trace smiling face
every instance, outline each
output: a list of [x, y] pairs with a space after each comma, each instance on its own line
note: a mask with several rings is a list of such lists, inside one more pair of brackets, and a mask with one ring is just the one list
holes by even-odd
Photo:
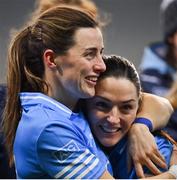
[[137, 90], [134, 84], [129, 80], [125, 78], [117, 78], [113, 77], [107, 77], [100, 80], [96, 86], [96, 95], [92, 98], [87, 101], [87, 110], [88, 114], [87, 114], [90, 125], [93, 132], [96, 137], [101, 144], [106, 147], [112, 147], [123, 138], [128, 131], [134, 119], [135, 119], [138, 107], [139, 98], [137, 94]]
[[101, 72], [105, 71], [106, 68], [102, 58], [103, 47], [104, 49], [102, 34], [99, 28], [81, 28], [76, 31], [76, 32], [74, 36], [75, 45], [69, 49], [66, 55], [58, 56], [55, 61], [55, 62], [59, 68], [62, 73], [59, 73], [59, 86], [61, 87], [62, 86], [64, 92], [67, 92], [68, 95], [67, 98], [75, 98], [73, 99], [86, 98], [91, 97], [95, 95], [95, 86], [97, 82], [98, 76], [99, 76]]

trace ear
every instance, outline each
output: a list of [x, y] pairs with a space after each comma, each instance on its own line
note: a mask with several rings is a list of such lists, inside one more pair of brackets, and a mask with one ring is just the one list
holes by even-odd
[[56, 55], [55, 55], [54, 51], [50, 49], [46, 49], [43, 54], [43, 56], [44, 64], [45, 64], [49, 67], [51, 68], [56, 67], [55, 60]]

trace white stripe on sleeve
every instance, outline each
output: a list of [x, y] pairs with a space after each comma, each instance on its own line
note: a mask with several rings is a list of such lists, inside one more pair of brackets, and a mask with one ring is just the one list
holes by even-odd
[[70, 173], [65, 177], [63, 178], [69, 178], [67, 179], [72, 178], [72, 176], [79, 172], [79, 170], [80, 170], [88, 166], [87, 164], [95, 157], [92, 153], [81, 165], [76, 168]]
[[[80, 155], [80, 156], [67, 166], [61, 171], [57, 173], [54, 177], [57, 178], [61, 178], [62, 174], [63, 175], [72, 168], [73, 168], [73, 166], [77, 164], [79, 162], [85, 157], [89, 154], [90, 154], [90, 152], [87, 148], [86, 151]], [[92, 158], [90, 159], [94, 158], [92, 157], [93, 155], [92, 154], [88, 157], [91, 157], [88, 159]]]

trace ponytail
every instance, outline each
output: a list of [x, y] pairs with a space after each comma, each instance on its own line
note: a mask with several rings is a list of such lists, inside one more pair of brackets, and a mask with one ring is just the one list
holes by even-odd
[[5, 136], [5, 141], [7, 148], [8, 153], [9, 152], [10, 163], [12, 166], [13, 160], [13, 146], [16, 130], [21, 117], [21, 108], [19, 96], [19, 93], [27, 91], [44, 92], [48, 90], [47, 85], [42, 79], [44, 71], [44, 66], [41, 58], [41, 54], [43, 50], [41, 41], [32, 38], [30, 32], [30, 28], [28, 27], [23, 29], [20, 33], [16, 35], [14, 39], [11, 43], [9, 48], [8, 57], [8, 63], [7, 86], [7, 98], [5, 107], [3, 115], [3, 128]]

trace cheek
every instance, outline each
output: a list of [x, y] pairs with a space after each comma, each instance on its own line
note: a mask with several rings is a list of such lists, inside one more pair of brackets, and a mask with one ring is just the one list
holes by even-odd
[[89, 112], [88, 120], [89, 120], [91, 126], [95, 131], [98, 127], [98, 124], [102, 123], [101, 122], [101, 120], [103, 117], [102, 113], [98, 112], [100, 111], [92, 110], [87, 111]]
[[78, 66], [77, 72], [79, 72], [81, 76], [84, 75], [85, 76], [89, 74], [92, 70], [92, 67], [87, 64], [86, 64], [84, 65], [83, 65], [79, 67]]
[[123, 127], [123, 128], [128, 130], [131, 126], [133, 122], [136, 117], [136, 113], [132, 113], [134, 114], [126, 115], [128, 116], [124, 117], [124, 121], [123, 119], [121, 123]]
[[99, 117], [97, 111], [93, 110], [90, 110], [88, 111], [89, 113], [88, 119], [91, 124], [92, 125], [97, 124], [95, 123], [99, 122]]

